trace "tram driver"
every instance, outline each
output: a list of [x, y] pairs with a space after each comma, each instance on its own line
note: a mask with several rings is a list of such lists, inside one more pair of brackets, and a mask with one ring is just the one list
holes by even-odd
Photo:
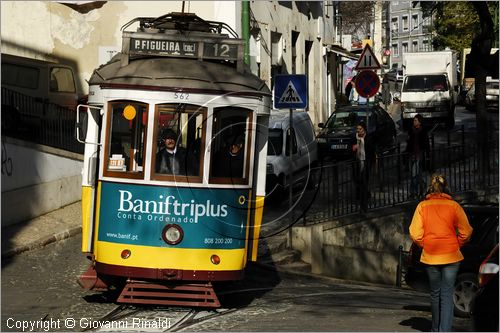
[[160, 173], [176, 175], [187, 175], [191, 173], [188, 171], [187, 154], [185, 148], [178, 146], [177, 142], [178, 140], [178, 134], [168, 127], [163, 132], [161, 137], [164, 145], [157, 154], [156, 159], [156, 172]]

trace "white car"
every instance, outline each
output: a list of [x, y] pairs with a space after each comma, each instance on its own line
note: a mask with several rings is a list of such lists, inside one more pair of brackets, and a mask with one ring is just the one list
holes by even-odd
[[[499, 79], [492, 79], [488, 77], [486, 83], [486, 103], [487, 109], [492, 110], [498, 110], [499, 104]], [[467, 109], [473, 111], [475, 110], [475, 84], [473, 84], [467, 93], [465, 99], [465, 104]]]
[[[290, 130], [290, 122], [289, 111], [273, 111], [270, 118], [269, 125], [267, 164], [266, 191], [267, 195], [276, 195], [282, 192], [289, 187], [291, 181], [295, 184], [304, 184], [313, 185], [314, 172], [318, 164], [318, 151], [316, 138], [313, 125], [307, 112], [294, 112], [292, 124], [293, 130]], [[292, 157], [290, 160], [289, 147], [291, 141]], [[293, 173], [293, 180], [291, 176]]]

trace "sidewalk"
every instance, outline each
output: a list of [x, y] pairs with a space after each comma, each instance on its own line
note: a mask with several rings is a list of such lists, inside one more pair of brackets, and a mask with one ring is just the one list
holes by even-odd
[[23, 252], [42, 247], [48, 244], [77, 234], [81, 232], [81, 201], [77, 202], [31, 220], [7, 226], [2, 228], [2, 244], [1, 246], [2, 258], [7, 258]]

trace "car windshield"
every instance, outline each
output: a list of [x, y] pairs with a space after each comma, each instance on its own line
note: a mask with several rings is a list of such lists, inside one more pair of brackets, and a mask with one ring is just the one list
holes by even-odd
[[268, 139], [268, 149], [267, 154], [270, 155], [276, 156], [277, 155], [281, 155], [282, 153], [283, 141], [283, 131], [280, 129], [271, 129], [269, 130]]
[[358, 122], [366, 117], [366, 111], [360, 112], [355, 112], [337, 111], [329, 118], [325, 126], [326, 127], [331, 129], [335, 129], [348, 127], [352, 127], [356, 126]]
[[447, 80], [445, 75], [412, 75], [407, 77], [403, 89], [404, 92], [419, 91], [444, 91], [448, 90]]

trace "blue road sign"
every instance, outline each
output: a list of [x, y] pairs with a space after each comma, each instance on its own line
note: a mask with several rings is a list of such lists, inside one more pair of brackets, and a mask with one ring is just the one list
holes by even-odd
[[307, 75], [276, 75], [275, 78], [274, 101], [274, 107], [278, 109], [302, 109], [307, 107], [308, 103]]

